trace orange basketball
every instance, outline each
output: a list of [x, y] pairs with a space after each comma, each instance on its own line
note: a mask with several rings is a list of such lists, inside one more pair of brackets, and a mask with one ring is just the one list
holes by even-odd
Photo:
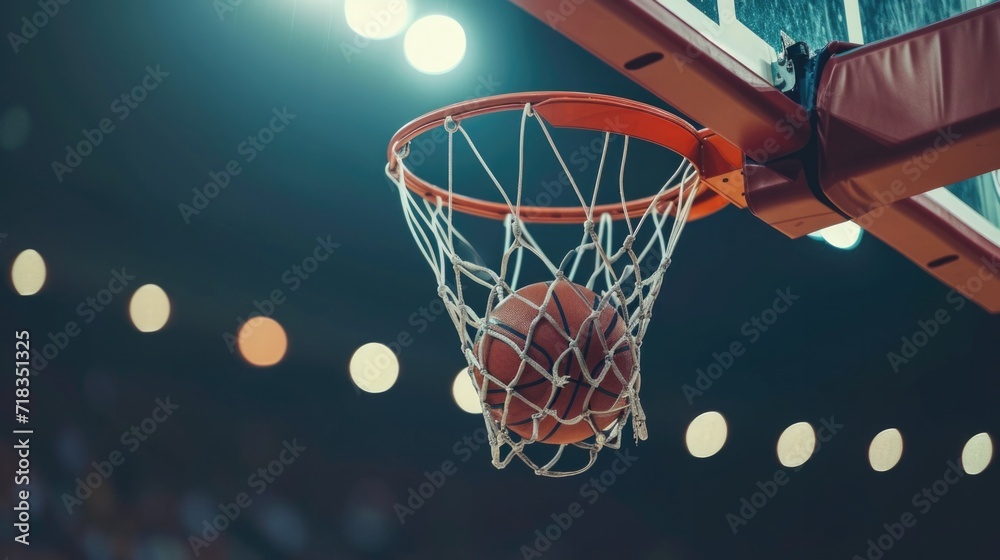
[[[486, 402], [494, 419], [501, 422], [508, 387], [538, 407], [552, 409], [560, 419], [573, 420], [587, 410], [594, 411], [592, 418], [600, 430], [605, 430], [624, 413], [627, 403], [623, 384], [606, 358], [606, 349], [615, 348], [613, 360], [625, 381], [630, 380], [634, 361], [630, 339], [614, 347], [627, 334], [626, 321], [612, 305], [606, 306], [599, 315], [591, 318], [600, 301], [600, 297], [588, 289], [565, 280], [557, 280], [547, 308], [540, 310], [551, 283], [538, 283], [516, 290], [527, 302], [512, 295], [498, 304], [478, 336], [473, 351], [488, 373], [504, 385], [488, 380]], [[581, 417], [576, 424], [565, 424], [546, 414], [539, 422], [537, 441], [552, 444], [577, 443], [595, 435], [589, 423]], [[524, 438], [532, 438], [534, 408], [512, 394], [505, 426]], [[528, 362], [518, 378], [522, 352], [550, 374], [558, 367], [558, 376], [570, 378], [565, 386], [557, 387]], [[596, 379], [606, 367], [608, 372], [595, 391], [585, 376], [578, 356], [582, 356], [591, 379]], [[552, 320], [543, 317], [536, 326], [529, 345], [526, 336], [533, 321], [544, 311]], [[477, 368], [472, 368], [477, 383], [480, 387], [485, 379]], [[569, 351], [569, 340], [575, 340], [579, 353]]]

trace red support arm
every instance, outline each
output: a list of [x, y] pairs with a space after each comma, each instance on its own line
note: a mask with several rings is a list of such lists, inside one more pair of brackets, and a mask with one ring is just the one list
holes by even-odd
[[922, 194], [879, 209], [854, 221], [938, 279], [991, 313], [1000, 313], [1000, 248], [956, 217], [951, 211], [934, 200], [930, 194]]

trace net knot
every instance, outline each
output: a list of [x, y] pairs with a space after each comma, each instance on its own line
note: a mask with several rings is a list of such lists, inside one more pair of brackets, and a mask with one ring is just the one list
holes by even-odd
[[623, 248], [627, 251], [631, 250], [636, 239], [634, 235], [629, 235], [624, 238], [623, 244]]

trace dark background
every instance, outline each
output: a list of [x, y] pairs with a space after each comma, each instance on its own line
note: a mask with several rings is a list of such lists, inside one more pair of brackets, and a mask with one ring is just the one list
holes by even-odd
[[[188, 537], [247, 487], [247, 476], [278, 456], [286, 439], [307, 448], [200, 558], [522, 558], [521, 548], [577, 500], [586, 478], [537, 478], [519, 463], [497, 472], [482, 448], [465, 463], [452, 447], [482, 427], [481, 419], [458, 410], [449, 394], [453, 377], [464, 365], [452, 325], [442, 318], [400, 353], [400, 380], [387, 394], [358, 393], [346, 371], [355, 348], [413, 330], [407, 318], [435, 297], [433, 278], [414, 248], [383, 170], [386, 142], [401, 124], [427, 111], [474, 95], [484, 76], [500, 83], [497, 93], [556, 88], [606, 93], [663, 104], [505, 1], [420, 2], [418, 14], [445, 12], [462, 22], [470, 42], [465, 61], [453, 72], [439, 76], [420, 75], [403, 60], [401, 38], [372, 43], [348, 62], [338, 45], [355, 37], [343, 21], [340, 2], [246, 2], [222, 22], [210, 2], [70, 2], [17, 54], [4, 46], [0, 115], [20, 106], [31, 119], [23, 143], [0, 153], [0, 259], [6, 267], [24, 248], [38, 249], [50, 268], [45, 290], [30, 298], [0, 289], [3, 333], [27, 328], [38, 343], [77, 317], [76, 305], [108, 284], [112, 270], [125, 266], [137, 281], [162, 285], [174, 305], [169, 325], [157, 334], [139, 334], [127, 319], [127, 294], [118, 297], [32, 381], [32, 546], [12, 544], [11, 522], [3, 522], [3, 553], [12, 558], [189, 558]], [[547, 558], [852, 558], [906, 511], [916, 512], [910, 498], [939, 479], [976, 432], [1000, 433], [996, 347], [1000, 320], [969, 304], [956, 311], [944, 286], [870, 236], [849, 253], [813, 241], [787, 239], [747, 213], [729, 209], [689, 226], [667, 278], [643, 355], [643, 404], [649, 416], [649, 441], [624, 444], [638, 460], [543, 556]], [[996, 466], [979, 475], [963, 477], [884, 558], [986, 558], [997, 551]], [[317, 236], [329, 236], [341, 246], [275, 313], [291, 340], [285, 361], [269, 369], [252, 368], [228, 351], [222, 337], [280, 282], [281, 273], [310, 254]], [[780, 468], [773, 449], [779, 433], [791, 423], [832, 417], [845, 426], [734, 536], [725, 518]], [[236, 155], [236, 146], [283, 105], [298, 117], [203, 213], [185, 224], [177, 207]], [[680, 389], [741, 335], [741, 325], [771, 305], [775, 290], [788, 288], [802, 299], [691, 406]], [[110, 102], [140, 82], [149, 64], [171, 74], [75, 171], [57, 182], [50, 164], [110, 113]], [[68, 515], [60, 497], [121, 444], [119, 437], [167, 396], [180, 407], [90, 498]], [[729, 440], [719, 455], [700, 461], [686, 453], [683, 434], [689, 421], [705, 410], [720, 410], [729, 421]], [[392, 508], [446, 460], [458, 462], [458, 472], [402, 526]], [[870, 438], [887, 427], [900, 428], [906, 445], [901, 464], [887, 473], [874, 473], [866, 461]], [[911, 362], [894, 373], [886, 357], [941, 308], [952, 318]], [[37, 4], [20, 0], [2, 5], [3, 31], [16, 30]], [[15, 465], [12, 446], [2, 447], [3, 465]], [[610, 452], [593, 469], [596, 476], [614, 462]]]

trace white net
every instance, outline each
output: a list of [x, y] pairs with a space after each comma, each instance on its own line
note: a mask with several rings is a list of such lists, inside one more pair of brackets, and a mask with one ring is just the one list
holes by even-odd
[[[541, 476], [569, 476], [590, 469], [602, 448], [619, 449], [624, 428], [630, 419], [636, 440], [647, 439], [646, 418], [640, 403], [640, 350], [665, 273], [698, 191], [698, 169], [688, 160], [662, 174], [659, 189], [643, 215], [614, 221], [606, 214], [594, 216], [613, 132], [605, 132], [593, 191], [586, 195], [564, 160], [544, 120], [526, 103], [521, 112], [516, 185], [504, 185], [485, 160], [466, 128], [449, 117], [443, 122], [447, 134], [448, 198], [426, 199], [407, 188], [402, 177], [408, 149], [396, 154], [395, 170], [386, 172], [397, 187], [406, 221], [420, 251], [436, 277], [439, 294], [456, 326], [470, 375], [481, 400], [495, 467], [504, 469], [516, 456]], [[530, 120], [536, 122], [584, 213], [584, 223], [559, 226], [580, 229], [579, 242], [553, 259], [522, 219], [526, 128]], [[503, 228], [502, 252], [496, 266], [487, 266], [455, 223], [455, 139], [464, 140], [509, 209]], [[630, 136], [618, 134], [623, 139], [616, 197], [624, 208], [627, 202], [625, 182]], [[531, 315], [518, 329], [502, 324], [512, 314], [503, 310], [530, 309]], [[514, 364], [496, 356], [518, 357]], [[622, 240], [615, 246], [615, 229]]]

